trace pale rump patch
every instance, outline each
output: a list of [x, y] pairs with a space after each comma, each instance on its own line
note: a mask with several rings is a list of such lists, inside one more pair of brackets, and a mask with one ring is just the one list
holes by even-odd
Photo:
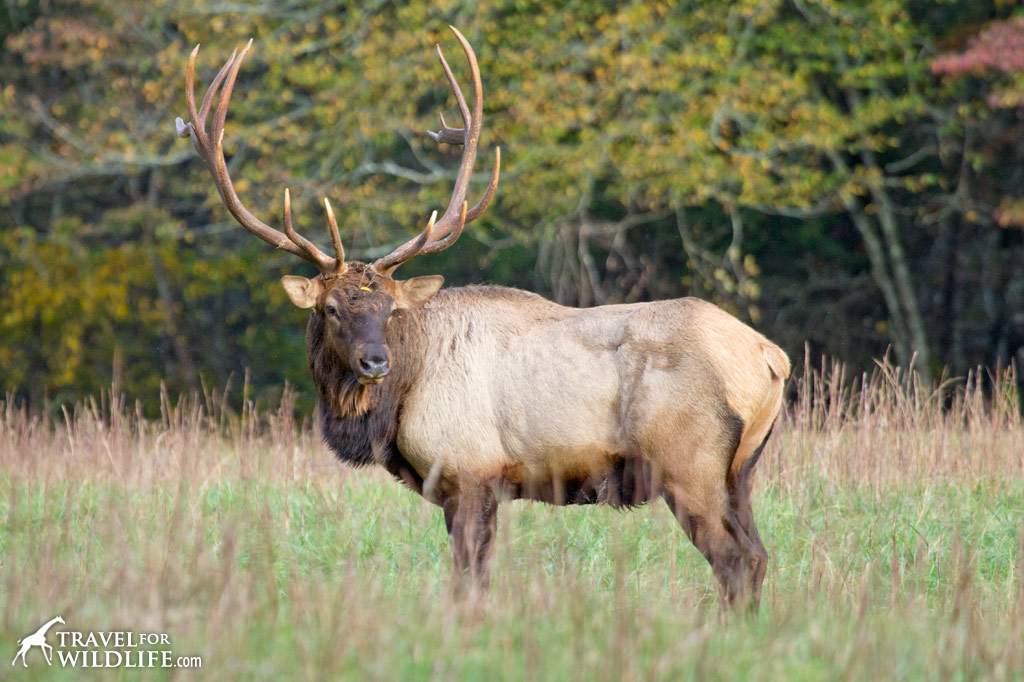
[[782, 405], [784, 384], [789, 375], [790, 369], [789, 359], [782, 350], [766, 341], [762, 346], [763, 355], [771, 373], [769, 388], [761, 404], [746, 427], [730, 468], [730, 474], [735, 475], [757, 450], [769, 433]]

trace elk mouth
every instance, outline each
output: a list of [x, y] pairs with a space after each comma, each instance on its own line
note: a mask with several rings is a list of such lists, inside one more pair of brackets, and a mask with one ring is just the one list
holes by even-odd
[[371, 343], [357, 349], [352, 359], [352, 368], [359, 384], [364, 386], [380, 384], [390, 372], [390, 362], [389, 353], [386, 347], [379, 343]]

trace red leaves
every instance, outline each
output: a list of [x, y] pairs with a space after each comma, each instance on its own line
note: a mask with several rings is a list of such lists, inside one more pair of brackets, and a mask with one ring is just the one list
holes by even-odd
[[1006, 21], [994, 23], [968, 42], [968, 48], [963, 52], [946, 54], [934, 60], [931, 67], [934, 74], [949, 74], [956, 75], [972, 73], [976, 74], [991, 69], [1011, 73], [1024, 71], [1024, 17], [1017, 17]]

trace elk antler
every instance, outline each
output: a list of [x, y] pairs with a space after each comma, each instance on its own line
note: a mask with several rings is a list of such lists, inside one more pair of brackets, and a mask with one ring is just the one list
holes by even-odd
[[[195, 47], [190, 56], [186, 76], [186, 95], [189, 123], [184, 123], [180, 117], [175, 120], [178, 136], [190, 136], [194, 147], [213, 179], [223, 201], [236, 220], [248, 231], [274, 246], [311, 262], [325, 275], [339, 274], [345, 269], [344, 251], [334, 214], [326, 197], [324, 201], [336, 257], [332, 258], [296, 232], [292, 226], [289, 191], [285, 190], [283, 218], [284, 234], [255, 217], [240, 201], [227, 170], [223, 149], [224, 128], [231, 94], [242, 62], [252, 44], [251, 40], [240, 52], [236, 49], [211, 83], [197, 112], [194, 93], [195, 65], [199, 47]], [[219, 88], [221, 92], [209, 134], [205, 130], [205, 121]]]
[[451, 200], [443, 216], [437, 221], [435, 210], [422, 233], [399, 246], [396, 250], [374, 262], [370, 267], [380, 274], [390, 276], [397, 267], [417, 256], [441, 251], [449, 247], [459, 238], [466, 223], [470, 222], [483, 213], [492, 199], [498, 183], [500, 167], [500, 148], [495, 149], [495, 161], [490, 182], [483, 196], [472, 208], [467, 210], [466, 195], [475, 160], [482, 123], [482, 82], [475, 53], [465, 37], [455, 27], [450, 27], [462, 46], [470, 65], [474, 94], [473, 108], [471, 113], [460, 88], [438, 45], [436, 52], [455, 95], [465, 128], [449, 128], [441, 115], [440, 119], [441, 127], [439, 133], [427, 132], [436, 141], [451, 144], [462, 144], [464, 149]]

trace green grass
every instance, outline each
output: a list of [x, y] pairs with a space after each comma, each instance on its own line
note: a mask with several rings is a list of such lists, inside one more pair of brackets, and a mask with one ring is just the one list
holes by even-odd
[[[491, 592], [480, 600], [455, 600], [450, 593], [450, 557], [440, 512], [380, 473], [350, 471], [332, 461], [309, 430], [296, 430], [281, 419], [218, 426], [200, 410], [179, 411], [158, 425], [82, 410], [67, 428], [8, 410], [0, 436], [0, 646], [0, 679], [436, 680], [839, 680], [1018, 680], [1024, 678], [1024, 599], [1020, 582], [1024, 486], [1020, 451], [992, 453], [993, 443], [1014, 449], [1023, 441], [1020, 419], [987, 409], [977, 413], [992, 428], [986, 432], [952, 416], [943, 426], [881, 422], [906, 453], [942, 450], [932, 476], [911, 475], [914, 466], [894, 466], [886, 450], [857, 451], [864, 436], [852, 414], [832, 425], [801, 426], [797, 410], [787, 417], [763, 463], [754, 512], [772, 559], [758, 616], [720, 616], [710, 570], [661, 503], [625, 514], [604, 507], [562, 508], [519, 502], [502, 505]], [[10, 666], [19, 639], [59, 612], [67, 622], [64, 630], [167, 632], [175, 655], [201, 655], [201, 670], [77, 670], [46, 666], [38, 649], [30, 652], [28, 669]]]
[[[482, 603], [458, 603], [449, 597], [447, 541], [440, 515], [410, 493], [377, 475], [347, 477], [337, 488], [275, 481], [221, 481], [202, 490], [186, 485], [157, 486], [140, 493], [112, 483], [2, 484], [6, 522], [0, 540], [3, 619], [0, 637], [14, 655], [14, 641], [57, 612], [78, 630], [168, 631], [176, 653], [203, 656], [202, 679], [651, 679], [975, 679], [985, 676], [1012, 678], [1022, 672], [1020, 656], [1008, 649], [1021, 646], [1017, 533], [1024, 502], [1024, 481], [962, 488], [946, 484], [898, 490], [835, 489], [821, 481], [793, 494], [770, 489], [758, 496], [758, 517], [773, 554], [760, 617], [719, 621], [709, 569], [661, 505], [627, 514], [601, 508], [560, 509], [514, 502], [503, 509], [493, 591]], [[44, 670], [38, 658], [19, 678], [74, 679], [81, 671]], [[133, 679], [139, 671], [104, 672]]]

